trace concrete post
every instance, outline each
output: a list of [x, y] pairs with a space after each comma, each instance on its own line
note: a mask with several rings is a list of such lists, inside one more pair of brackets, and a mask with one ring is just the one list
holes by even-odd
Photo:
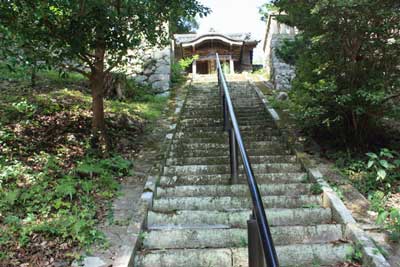
[[234, 74], [234, 62], [232, 58], [232, 56], [230, 56], [230, 74]]
[[197, 62], [195, 59], [192, 64], [192, 76], [194, 77], [197, 73]]

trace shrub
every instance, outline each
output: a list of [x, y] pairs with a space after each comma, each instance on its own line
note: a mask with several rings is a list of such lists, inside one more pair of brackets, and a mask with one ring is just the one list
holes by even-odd
[[283, 40], [281, 45], [277, 48], [276, 52], [278, 57], [280, 58], [286, 63], [291, 65], [295, 65], [296, 61], [298, 58], [298, 52], [302, 49], [304, 49], [305, 43], [301, 35], [299, 35], [292, 39], [287, 38]]
[[[281, 12], [277, 19], [291, 26], [297, 27], [301, 33], [300, 38], [304, 40], [305, 44], [296, 50], [296, 77], [293, 82], [291, 99], [295, 102], [295, 111], [304, 129], [316, 134], [335, 135], [348, 145], [363, 146], [373, 137], [380, 118], [396, 106], [391, 104], [391, 100], [400, 96], [400, 68], [398, 68], [400, 60], [400, 38], [399, 29], [400, 21], [399, 2], [395, 0], [386, 1], [378, 0], [369, 0], [351, 1], [335, 0], [325, 1], [321, 0], [301, 1], [274, 0], [274, 4]], [[290, 49], [285, 48], [280, 51], [291, 61]]]
[[386, 229], [389, 231], [391, 240], [395, 242], [399, 242], [400, 240], [400, 209], [392, 208], [392, 209], [385, 211], [384, 211], [379, 214], [377, 222], [381, 224], [384, 224]]
[[171, 82], [175, 84], [177, 84], [181, 83], [185, 81], [185, 77], [184, 77], [183, 73], [193, 62], [193, 61], [198, 59], [199, 57], [198, 55], [194, 55], [193, 57], [188, 58], [184, 58], [178, 61], [178, 63], [174, 62], [171, 67]]

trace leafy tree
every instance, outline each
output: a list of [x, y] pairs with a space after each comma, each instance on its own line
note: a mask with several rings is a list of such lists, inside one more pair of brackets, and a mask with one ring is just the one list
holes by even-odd
[[382, 116], [391, 110], [394, 106], [392, 100], [400, 96], [400, 4], [398, 0], [316, 0], [304, 1], [274, 0], [274, 4], [281, 12], [278, 18], [281, 22], [297, 27], [301, 33], [299, 40], [304, 44], [294, 46], [302, 48], [295, 51], [296, 59], [297, 75], [293, 83], [292, 97], [296, 105], [298, 113], [306, 129], [332, 134], [338, 134], [349, 143], [359, 145], [365, 145], [365, 141], [369, 139]]
[[195, 17], [179, 17], [181, 18], [177, 18], [175, 21], [171, 21], [170, 28], [171, 33], [174, 34], [179, 34], [188, 33], [196, 31], [199, 27], [199, 25]]
[[38, 42], [22, 38], [18, 35], [12, 32], [7, 28], [0, 25], [0, 48], [0, 60], [5, 62], [10, 71], [15, 71], [17, 67], [21, 67], [29, 69], [30, 73], [31, 86], [35, 88], [37, 76], [36, 74], [39, 69], [46, 69], [56, 64], [59, 59], [55, 56], [52, 55], [51, 50], [47, 47], [47, 43], [43, 42], [38, 43]]
[[168, 39], [168, 31], [165, 31], [165, 25], [172, 19], [178, 17], [195, 17], [198, 13], [202, 16], [208, 13], [209, 9], [200, 4], [197, 0], [167, 0], [163, 1], [155, 0], [63, 0], [1, 0], [0, 5], [0, 18], [1, 24], [24, 40], [28, 40], [38, 46], [44, 43], [51, 49], [52, 54], [62, 59], [67, 68], [81, 73], [89, 79], [92, 96], [93, 124], [94, 144], [98, 143], [99, 137], [106, 138], [103, 101], [105, 76], [116, 66], [123, 64], [128, 50], [138, 46], [144, 38], [151, 45], [166, 44]]

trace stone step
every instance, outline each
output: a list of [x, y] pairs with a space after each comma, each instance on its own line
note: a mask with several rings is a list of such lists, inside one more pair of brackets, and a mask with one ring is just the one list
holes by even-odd
[[[187, 175], [212, 174], [230, 174], [230, 165], [180, 165], [166, 166], [164, 169], [164, 175], [176, 175], [180, 176]], [[285, 173], [298, 172], [302, 171], [301, 165], [297, 163], [265, 163], [261, 164], [252, 164], [252, 169], [255, 174], [262, 173]], [[241, 165], [239, 165], [239, 171], [243, 172], [245, 168]]]
[[[235, 113], [236, 117], [239, 123], [240, 122], [254, 120], [264, 120], [270, 122], [274, 122], [270, 115], [264, 111], [260, 111], [256, 113]], [[193, 120], [200, 120], [204, 119], [211, 120], [218, 120], [222, 121], [223, 115], [221, 111], [215, 111], [213, 112], [209, 112], [201, 114], [187, 114], [189, 113], [182, 114], [181, 119], [184, 120], [190, 119]]]
[[[221, 211], [232, 210], [239, 210], [248, 209], [252, 207], [251, 199], [248, 197], [233, 197], [225, 196], [223, 197], [176, 197], [155, 199], [153, 203], [153, 211], [159, 211], [163, 212], [179, 210], [217, 210]], [[311, 195], [301, 195], [299, 196], [266, 196], [262, 197], [264, 204], [266, 208], [291, 208], [314, 207], [321, 206], [322, 202], [321, 196]]]
[[[196, 127], [200, 126], [204, 127], [207, 126], [218, 127], [222, 127], [223, 123], [223, 119], [216, 119], [212, 120], [199, 118], [200, 119], [184, 119], [179, 122], [179, 125], [192, 127]], [[239, 125], [269, 125], [273, 126], [274, 122], [271, 120], [267, 120], [263, 118], [257, 119], [252, 119], [254, 118], [250, 119], [239, 119]]]
[[[178, 130], [175, 134], [175, 138], [179, 139], [186, 138], [219, 138], [223, 138], [227, 139], [229, 137], [228, 136], [227, 132], [223, 132], [222, 129], [221, 129], [217, 131], [207, 131], [199, 132], [189, 131], [189, 129], [185, 129], [185, 131]], [[280, 130], [274, 129], [270, 131], [261, 132], [245, 131], [241, 131], [241, 133], [243, 140], [253, 140], [259, 138], [264, 138], [262, 137], [268, 138], [264, 140], [267, 140], [273, 138], [281, 138], [281, 135], [279, 131]]]
[[[194, 99], [186, 101], [185, 106], [185, 108], [206, 107], [210, 107], [221, 106], [221, 101], [218, 96], [218, 98], [212, 96], [207, 98], [207, 97], [196, 96]], [[241, 106], [241, 105], [253, 107], [260, 106], [263, 104], [261, 100], [257, 97], [251, 96], [247, 96], [243, 96], [231, 97], [234, 107], [237, 106]], [[246, 100], [240, 100], [240, 98], [246, 98]]]
[[[211, 143], [224, 144], [228, 144], [229, 139], [227, 134], [219, 134], [208, 137], [199, 137], [185, 138], [184, 136], [176, 134], [174, 140], [171, 142], [174, 144], [179, 144], [202, 143]], [[283, 138], [281, 136], [261, 135], [263, 134], [251, 136], [250, 134], [247, 135], [243, 135], [242, 138], [245, 144], [252, 143], [250, 142], [271, 141], [282, 142]]]
[[[220, 157], [211, 156], [209, 157], [191, 157], [169, 158], [167, 159], [166, 164], [167, 166], [176, 165], [192, 165], [200, 164], [198, 165], [208, 164], [212, 165], [219, 164], [230, 164], [230, 156], [218, 156]], [[275, 156], [250, 156], [250, 160], [252, 164], [267, 163], [296, 163], [297, 161], [296, 156], [290, 155], [277, 155]], [[241, 158], [239, 155], [239, 162], [241, 162]], [[175, 142], [178, 140], [174, 141]]]
[[[157, 187], [157, 198], [170, 197], [188, 197], [215, 196], [250, 197], [248, 185], [244, 184], [238, 184], [234, 185], [190, 185], [186, 186], [164, 187]], [[263, 184], [259, 185], [260, 194], [264, 196], [281, 195], [294, 196], [303, 195], [309, 193], [311, 188], [312, 184], [300, 183], [296, 183], [292, 184]]]
[[[247, 235], [247, 229], [179, 229], [165, 230], [154, 230], [148, 231], [143, 241], [144, 249], [179, 249], [184, 248], [188, 249], [199, 248], [214, 248], [237, 247], [247, 247], [248, 240]], [[275, 246], [293, 244], [327, 243], [336, 241], [343, 238], [342, 226], [337, 224], [322, 224], [324, 225], [306, 226], [276, 226], [270, 228], [273, 238]]]
[[[160, 181], [160, 186], [166, 186], [189, 185], [212, 185], [216, 184], [227, 185], [231, 184], [231, 174], [215, 174], [213, 175], [196, 175], [174, 176], [161, 176]], [[269, 173], [265, 174], [257, 174], [255, 177], [258, 183], [258, 184], [279, 183], [300, 183], [308, 181], [308, 177], [307, 173]], [[239, 174], [239, 180], [243, 183], [247, 183], [247, 176], [243, 174]]]
[[[146, 251], [137, 257], [134, 266], [139, 267], [231, 267], [248, 267], [248, 248], [238, 248], [206, 249], [188, 249], [166, 250]], [[354, 251], [351, 244], [343, 243], [337, 244], [300, 244], [281, 246], [277, 246], [276, 249], [281, 267], [293, 267], [330, 266], [345, 261]]]
[[[223, 114], [222, 115], [222, 111], [221, 107], [215, 107], [211, 108], [207, 108], [199, 110], [197, 109], [185, 109], [182, 111], [181, 118], [191, 117], [194, 118], [208, 117], [213, 118], [221, 118]], [[270, 118], [270, 116], [268, 112], [262, 107], [253, 110], [246, 109], [242, 110], [235, 110], [235, 113], [236, 117], [250, 117], [254, 116], [256, 117], [262, 115]]]
[[[211, 111], [213, 112], [220, 113], [222, 112], [222, 109], [220, 105], [207, 105], [209, 106], [203, 105], [199, 105], [201, 106], [192, 106], [194, 107], [186, 106], [184, 107], [183, 114], [196, 114], [200, 115]], [[254, 113], [255, 114], [259, 112], [266, 112], [265, 108], [263, 105], [259, 104], [254, 104], [256, 105], [249, 105], [248, 107], [244, 108], [240, 108], [235, 109], [235, 113], [238, 114], [242, 114], [240, 113], [246, 114], [250, 114]], [[235, 106], [239, 107], [239, 105]]]
[[[178, 127], [181, 128], [186, 128], [190, 129], [194, 127], [222, 127], [224, 123], [220, 122], [208, 122], [196, 121], [198, 122], [193, 122], [189, 123], [185, 122], [180, 122]], [[274, 122], [265, 120], [263, 119], [259, 119], [261, 120], [243, 120], [239, 122], [238, 122], [240, 127], [247, 126], [257, 126], [274, 127]]]
[[[180, 118], [182, 119], [189, 118], [198, 118], [217, 119], [221, 119], [223, 115], [221, 110], [223, 109], [219, 108], [217, 109], [210, 110], [208, 109], [203, 111], [201, 114], [196, 112], [190, 112], [187, 110], [183, 110], [183, 111]], [[244, 110], [239, 113], [235, 110], [235, 114], [237, 118], [241, 117], [260, 118], [264, 117], [267, 119], [272, 120], [268, 112], [267, 113], [264, 109], [260, 109], [256, 112], [248, 111]]]
[[[229, 155], [229, 148], [224, 149], [218, 148], [202, 149], [204, 150], [198, 149], [194, 150], [188, 149], [177, 148], [169, 152], [169, 157], [191, 157], [214, 156], [225, 156]], [[260, 156], [268, 154], [269, 155], [290, 155], [292, 151], [286, 150], [278, 145], [271, 147], [260, 148], [254, 149], [247, 149], [248, 156]]]
[[[221, 150], [224, 152], [229, 149], [229, 144], [227, 143], [181, 143], [179, 144], [172, 144], [171, 146], [171, 150], [211, 150], [216, 149]], [[254, 142], [249, 142], [245, 145], [246, 149], [287, 149], [287, 145], [283, 145], [285, 144], [280, 142], [274, 141], [252, 141]]]
[[[250, 209], [242, 211], [205, 211], [181, 210], [170, 213], [162, 213], [149, 211], [147, 219], [147, 229], [176, 229], [199, 228], [211, 228], [215, 227], [224, 228], [247, 228], [247, 221], [251, 213]], [[295, 225], [304, 225], [327, 224], [331, 222], [332, 216], [331, 209], [327, 208], [298, 208], [296, 209], [267, 209], [265, 212], [270, 226]]]
[[[191, 126], [179, 125], [178, 128], [179, 130], [184, 131], [200, 132], [204, 133], [211, 132], [221, 132], [222, 130], [222, 125], [220, 126], [204, 126], [206, 127], [200, 126]], [[241, 131], [264, 132], [270, 132], [277, 131], [277, 130], [269, 125], [261, 125], [255, 124], [257, 125], [239, 125], [240, 132]]]
[[[200, 96], [192, 96], [186, 101], [185, 106], [186, 107], [195, 106], [214, 106], [218, 105], [221, 106], [221, 100], [219, 96], [202, 96], [198, 95]], [[251, 106], [251, 104], [255, 105], [253, 104], [261, 105], [262, 103], [261, 99], [257, 96], [251, 95], [242, 94], [244, 95], [232, 95], [231, 98], [233, 105], [246, 105]]]

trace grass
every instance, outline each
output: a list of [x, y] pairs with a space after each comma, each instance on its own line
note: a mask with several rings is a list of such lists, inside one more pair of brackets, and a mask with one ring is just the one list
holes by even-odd
[[29, 77], [23, 68], [11, 73], [4, 65], [0, 65], [0, 156], [0, 266], [22, 266], [25, 263], [35, 263], [28, 266], [43, 266], [49, 261], [69, 263], [77, 257], [79, 248], [88, 246], [95, 242], [103, 245], [107, 243], [103, 234], [95, 228], [99, 221], [110, 220], [109, 204], [116, 195], [119, 188], [119, 181], [130, 174], [132, 163], [132, 151], [140, 150], [136, 139], [143, 134], [145, 127], [160, 116], [167, 99], [146, 93], [144, 89], [139, 93], [140, 97], [123, 100], [105, 99], [106, 122], [109, 135], [113, 141], [113, 151], [106, 157], [93, 153], [90, 147], [91, 127], [91, 99], [86, 80], [80, 75], [70, 74], [62, 79], [55, 71], [39, 72], [37, 85], [33, 90], [29, 85]]

